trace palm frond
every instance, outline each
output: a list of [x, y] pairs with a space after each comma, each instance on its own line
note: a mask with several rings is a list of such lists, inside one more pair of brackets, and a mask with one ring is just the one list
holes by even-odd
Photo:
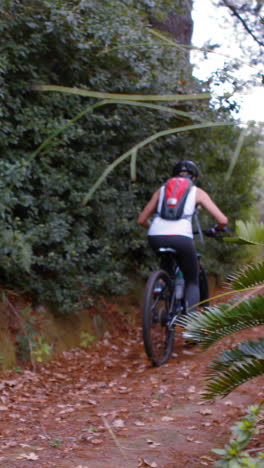
[[257, 326], [264, 325], [264, 298], [261, 294], [245, 301], [233, 304], [221, 304], [217, 306], [205, 308], [204, 312], [194, 312], [185, 317], [182, 317], [179, 321], [180, 326], [183, 326], [188, 333], [194, 339], [199, 340], [204, 348], [208, 348], [216, 341], [226, 336], [241, 330]]
[[212, 362], [208, 370], [207, 377], [208, 382], [205, 387], [205, 390], [202, 396], [203, 399], [213, 399], [219, 396], [224, 397], [237, 387], [247, 381], [251, 380], [264, 374], [264, 339], [261, 339], [257, 342], [248, 342], [248, 341], [241, 343], [236, 347], [231, 350], [226, 350], [216, 359]]
[[226, 175], [225, 179], [227, 182], [230, 178], [233, 172], [235, 166], [239, 157], [241, 150], [242, 147], [248, 131], [248, 127], [247, 127], [243, 129], [242, 130], [239, 137], [236, 148], [231, 161], [230, 164], [229, 168]]
[[227, 369], [235, 364], [239, 362], [246, 362], [251, 359], [264, 360], [264, 338], [261, 338], [257, 341], [245, 341], [240, 343], [235, 347], [231, 349], [223, 351], [217, 358], [213, 360], [209, 366], [210, 372], [211, 375], [213, 370], [216, 372], [223, 371]]
[[204, 123], [173, 128], [168, 129], [157, 132], [155, 134], [151, 135], [135, 145], [127, 151], [116, 158], [113, 163], [107, 166], [107, 167], [92, 186], [89, 191], [84, 198], [82, 204], [85, 205], [89, 202], [95, 192], [108, 176], [120, 163], [129, 158], [134, 154], [147, 145], [160, 138], [164, 136], [172, 135], [176, 133], [181, 133], [187, 131], [200, 129], [204, 128], [221, 126], [226, 125], [230, 125], [230, 122], [204, 122]]
[[239, 236], [243, 239], [262, 244], [263, 246], [264, 242], [264, 223], [262, 222], [252, 221], [244, 222], [240, 220], [236, 222], [236, 228]]
[[231, 281], [231, 287], [236, 290], [243, 288], [247, 288], [252, 286], [264, 284], [264, 260], [255, 264], [245, 266], [239, 271], [234, 274], [230, 275], [228, 279]]
[[121, 101], [125, 100], [150, 102], [164, 101], [162, 102], [178, 100], [176, 101], [202, 100], [207, 100], [211, 98], [211, 93], [184, 94], [155, 95], [147, 95], [126, 94], [114, 93], [102, 92], [94, 91], [86, 89], [74, 87], [69, 87], [57, 85], [36, 85], [32, 87], [34, 90], [45, 91], [58, 92], [68, 94], [76, 95], [86, 97], [96, 98], [102, 100], [108, 99], [112, 99]]
[[264, 245], [264, 222], [260, 223], [255, 221], [244, 222], [240, 220], [236, 222], [236, 232], [238, 237], [228, 238], [227, 236], [224, 240], [227, 242], [247, 244], [256, 245]]

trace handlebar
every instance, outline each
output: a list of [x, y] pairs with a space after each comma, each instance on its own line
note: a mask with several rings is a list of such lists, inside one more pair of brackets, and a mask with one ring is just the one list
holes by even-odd
[[[201, 231], [205, 236], [213, 238], [221, 238], [224, 233], [228, 232], [228, 228], [226, 227], [225, 227], [221, 229], [217, 228], [217, 225], [214, 226], [206, 229], [201, 229]], [[193, 232], [194, 235], [200, 234], [200, 232], [198, 230]]]

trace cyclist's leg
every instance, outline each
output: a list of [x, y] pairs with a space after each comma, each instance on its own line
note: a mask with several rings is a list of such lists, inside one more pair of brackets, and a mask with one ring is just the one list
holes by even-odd
[[194, 243], [192, 239], [184, 236], [172, 236], [176, 237], [175, 242], [175, 247], [177, 250], [177, 256], [179, 264], [185, 280], [185, 297], [188, 304], [189, 312], [196, 309], [196, 304], [198, 304], [200, 300], [199, 275], [199, 265], [195, 248]]
[[[174, 243], [169, 239], [176, 236], [148, 236], [148, 239], [150, 247], [157, 253], [158, 249], [162, 247], [167, 248], [165, 247], [175, 248]], [[175, 269], [175, 258], [171, 255], [167, 255], [165, 256], [161, 256], [160, 263], [160, 268], [168, 272], [170, 276], [173, 276]]]
[[[148, 241], [151, 248], [156, 252], [157, 252], [159, 248], [163, 247], [164, 248], [175, 248], [173, 244], [170, 239], [172, 237], [176, 237], [174, 236], [157, 235], [155, 236], [148, 236]], [[173, 263], [173, 257], [169, 256], [164, 256], [166, 257], [161, 257], [161, 259], [160, 268], [165, 270], [166, 271], [171, 275], [173, 275], [175, 266], [175, 260]]]
[[158, 235], [159, 236], [148, 236], [148, 240], [151, 247], [156, 251], [160, 247], [169, 247], [174, 248], [177, 252], [177, 258], [185, 280], [185, 298], [188, 304], [189, 311], [195, 311], [195, 306], [200, 300], [199, 277], [199, 266], [196, 251], [193, 240], [189, 237], [177, 235], [166, 235], [162, 236]]

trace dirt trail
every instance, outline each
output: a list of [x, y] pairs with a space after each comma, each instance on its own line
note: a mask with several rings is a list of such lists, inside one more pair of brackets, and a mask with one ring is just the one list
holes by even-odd
[[[87, 350], [76, 349], [64, 353], [48, 364], [40, 366], [35, 373], [26, 369], [22, 373], [6, 372], [0, 378], [0, 466], [6, 468], [49, 468], [132, 468], [141, 467], [172, 468], [213, 466], [214, 456], [210, 449], [221, 446], [228, 440], [230, 426], [244, 414], [244, 409], [247, 405], [262, 400], [264, 395], [264, 378], [241, 386], [228, 397], [211, 404], [202, 402], [203, 374], [208, 363], [217, 350], [228, 343], [219, 343], [209, 352], [204, 352], [198, 347], [186, 349], [180, 338], [176, 343], [173, 357], [169, 363], [159, 368], [150, 367], [143, 350], [140, 325], [125, 323], [119, 316], [119, 324], [99, 342]], [[252, 337], [261, 334], [259, 328], [250, 332]]]

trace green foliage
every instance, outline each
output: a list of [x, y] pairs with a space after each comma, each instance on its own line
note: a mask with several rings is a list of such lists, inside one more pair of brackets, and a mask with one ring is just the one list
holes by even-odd
[[52, 350], [52, 346], [44, 341], [43, 338], [44, 337], [38, 336], [33, 348], [33, 354], [36, 361], [41, 363], [42, 362], [46, 360], [51, 358]]
[[219, 355], [218, 359], [213, 360], [209, 368], [209, 374], [207, 380], [206, 390], [203, 396], [207, 399], [211, 399], [218, 395], [226, 396], [237, 387], [243, 383], [254, 378], [264, 375], [264, 339], [261, 339], [255, 342], [245, 341], [232, 349], [233, 350], [227, 350]]
[[264, 453], [260, 449], [257, 453], [257, 457], [253, 457], [250, 455], [250, 451], [247, 452], [243, 450], [248, 446], [253, 436], [259, 433], [259, 429], [258, 427], [261, 421], [263, 421], [264, 415], [262, 404], [258, 406], [250, 406], [247, 411], [247, 413], [242, 420], [236, 423], [232, 428], [232, 436], [229, 443], [225, 445], [223, 449], [213, 449], [213, 452], [221, 456], [221, 460], [218, 460], [215, 464], [215, 466], [226, 468], [239, 468], [243, 467], [262, 468], [264, 461]]
[[[264, 307], [264, 298], [262, 292], [264, 285], [264, 279], [263, 262], [254, 265], [250, 265], [231, 277], [231, 285], [235, 291], [248, 291], [248, 297], [242, 297], [234, 302], [206, 308], [203, 313], [195, 312], [182, 319], [181, 323], [186, 329], [191, 337], [200, 341], [203, 347], [207, 348], [218, 340], [235, 332], [254, 327], [264, 325], [263, 311]], [[245, 341], [240, 343], [230, 350], [225, 350], [212, 362], [208, 369], [206, 389], [203, 396], [207, 399], [213, 399], [217, 396], [226, 396], [236, 387], [249, 380], [264, 374], [264, 337], [255, 342]], [[254, 231], [248, 229], [245, 223], [239, 222], [238, 235], [246, 231], [248, 235], [244, 243], [253, 242], [257, 238], [259, 243], [264, 244], [264, 235], [258, 237]], [[257, 231], [259, 226], [255, 223]], [[237, 238], [242, 241], [241, 237]]]
[[49, 440], [49, 445], [54, 448], [58, 448], [61, 447], [63, 439], [60, 437], [56, 437], [56, 438]]
[[50, 358], [52, 353], [52, 346], [45, 342], [42, 335], [45, 329], [46, 319], [44, 316], [38, 315], [35, 314], [30, 306], [25, 307], [20, 313], [12, 306], [16, 316], [19, 320], [18, 325], [19, 329], [16, 335], [18, 357], [22, 360], [30, 361], [34, 368], [36, 362], [42, 362]]
[[96, 337], [92, 335], [87, 332], [83, 331], [80, 335], [80, 345], [82, 348], [86, 348], [90, 345], [93, 344], [96, 339]]
[[[238, 238], [234, 240], [237, 242], [252, 244], [257, 245], [255, 244], [263, 245], [264, 231], [264, 223], [257, 223], [254, 221], [249, 221], [245, 223], [240, 221], [239, 220], [236, 224], [237, 234], [238, 232]], [[230, 241], [232, 241], [233, 242], [231, 237]]]
[[[152, 254], [146, 248], [145, 235], [136, 224], [137, 215], [152, 193], [167, 177], [177, 157], [191, 155], [211, 177], [203, 177], [203, 183], [223, 209], [234, 220], [248, 215], [254, 200], [251, 181], [257, 165], [253, 148], [258, 135], [247, 135], [233, 174], [223, 185], [223, 175], [235, 150], [240, 130], [233, 128], [196, 129], [192, 132], [168, 135], [144, 147], [137, 156], [137, 180], [130, 181], [130, 164], [121, 164], [109, 175], [88, 205], [82, 203], [85, 197], [103, 171], [120, 155], [155, 133], [182, 126], [187, 122], [191, 125], [205, 121], [233, 120], [225, 107], [216, 113], [208, 104], [185, 102], [178, 110], [192, 114], [192, 119], [185, 115], [114, 103], [84, 111], [95, 105], [94, 97], [88, 97], [36, 91], [36, 86], [49, 84], [80, 88], [105, 93], [138, 94], [197, 94], [208, 90], [191, 77], [191, 66], [186, 61], [186, 53], [179, 49], [167, 47], [148, 31], [148, 15], [145, 1], [115, 1], [75, 0], [64, 2], [57, 0], [28, 0], [26, 4], [15, 0], [3, 0], [0, 12], [0, 93], [1, 115], [0, 142], [0, 201], [1, 211], [0, 226], [1, 280], [33, 296], [35, 302], [47, 301], [59, 307], [59, 312], [74, 313], [81, 305], [82, 296], [111, 293], [120, 294], [133, 286], [128, 278], [130, 273], [144, 269], [153, 262]], [[206, 257], [210, 259], [210, 269], [219, 271], [235, 261], [230, 257], [231, 247], [219, 248], [215, 257], [209, 245]], [[35, 152], [52, 135], [48, 145]], [[176, 2], [165, 2], [168, 10]], [[160, 12], [164, 5], [160, 2]]]
[[264, 276], [264, 261], [261, 261], [253, 265], [247, 265], [237, 272], [229, 277], [233, 289], [238, 290], [236, 289], [246, 288], [257, 285], [262, 285]]
[[[235, 292], [242, 291], [248, 291], [246, 298], [242, 296], [233, 303], [223, 304], [217, 307], [207, 307], [202, 314], [197, 312], [191, 314], [181, 320], [181, 325], [185, 327], [190, 337], [200, 340], [203, 347], [207, 348], [221, 338], [244, 329], [264, 325], [264, 318], [263, 314], [264, 300], [262, 293], [264, 281], [263, 261], [254, 265], [249, 265], [230, 277], [231, 285]], [[242, 341], [230, 349], [226, 349], [215, 358], [207, 368], [207, 381], [203, 398], [212, 400], [218, 396], [226, 396], [234, 389], [245, 382], [264, 375], [264, 338], [260, 338], [256, 341]], [[253, 457], [244, 450], [248, 445], [254, 434], [258, 434], [257, 425], [263, 417], [263, 404], [249, 407], [246, 416], [232, 428], [233, 435], [229, 443], [222, 449], [214, 449], [213, 451], [221, 456], [221, 460], [217, 461], [215, 465], [227, 468], [235, 468], [246, 467], [259, 468], [263, 467], [264, 457], [264, 452], [259, 451], [257, 457]], [[233, 242], [240, 241], [245, 244], [257, 242], [264, 246], [263, 228], [260, 228], [260, 236], [258, 223], [247, 224], [242, 222], [237, 222], [237, 237], [233, 238]]]

